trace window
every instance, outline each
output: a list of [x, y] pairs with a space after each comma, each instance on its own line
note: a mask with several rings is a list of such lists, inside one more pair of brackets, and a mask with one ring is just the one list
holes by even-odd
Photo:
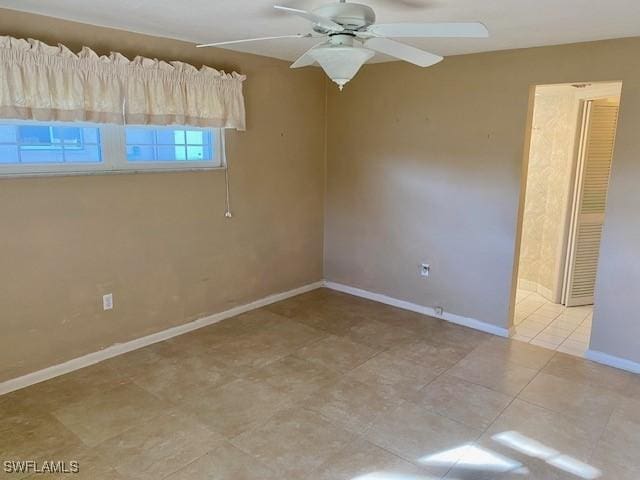
[[164, 127], [74, 124], [59, 122], [50, 123], [11, 121], [0, 121], [0, 175], [41, 174], [97, 172], [142, 171], [164, 171], [220, 168], [224, 166], [224, 147], [221, 129], [204, 129], [188, 127]]
[[126, 131], [126, 153], [128, 162], [167, 162], [204, 161], [211, 160], [212, 155], [211, 148], [211, 132], [204, 130], [165, 128], [150, 128], [128, 127]]

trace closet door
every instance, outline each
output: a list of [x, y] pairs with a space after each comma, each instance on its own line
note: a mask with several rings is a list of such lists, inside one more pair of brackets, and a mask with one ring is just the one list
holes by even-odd
[[568, 273], [565, 288], [565, 305], [570, 306], [593, 304], [598, 261], [615, 139], [619, 106], [617, 100], [602, 99], [585, 102], [578, 164], [576, 190], [574, 201], [574, 216], [568, 260]]

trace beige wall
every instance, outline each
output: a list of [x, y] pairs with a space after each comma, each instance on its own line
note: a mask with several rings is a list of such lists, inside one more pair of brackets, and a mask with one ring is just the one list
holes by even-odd
[[578, 118], [579, 100], [571, 87], [566, 88], [537, 88], [534, 107], [531, 143], [528, 167], [526, 174], [526, 191], [519, 262], [519, 287], [537, 291], [550, 301], [560, 302], [562, 283], [560, 275], [565, 258], [564, 251], [574, 160], [574, 148]]
[[[598, 287], [592, 347], [639, 362], [640, 321], [635, 298], [640, 290], [640, 236], [639, 141], [637, 131], [640, 121], [640, 64], [636, 61], [640, 38], [452, 57], [429, 69], [420, 69], [402, 62], [367, 66], [341, 93], [331, 87], [328, 102], [327, 210], [325, 228], [325, 278], [428, 306], [442, 305], [445, 310], [501, 326], [508, 326], [513, 299], [512, 291], [526, 123], [528, 116], [530, 86], [540, 84], [620, 80], [624, 81], [620, 118]], [[433, 265], [432, 275], [426, 282], [418, 277], [418, 264], [426, 260]]]
[[[245, 85], [248, 131], [228, 133], [227, 152], [230, 161], [234, 219], [224, 219], [224, 172], [91, 176], [0, 180], [0, 269], [3, 277], [0, 293], [0, 381], [179, 324], [272, 294], [322, 279], [323, 232], [325, 81], [319, 70], [290, 71], [286, 62], [214, 49], [196, 49], [190, 44], [0, 10], [0, 34], [37, 38], [50, 43], [63, 42], [76, 51], [85, 43], [103, 54], [115, 49], [131, 56], [142, 55], [211, 66], [248, 75]], [[114, 292], [115, 311], [102, 312], [101, 295]]]
[[[231, 162], [234, 220], [223, 219], [224, 182], [222, 172], [73, 177], [0, 180], [0, 269], [4, 276], [0, 297], [0, 381], [268, 295], [323, 278], [323, 224], [325, 277], [330, 279], [425, 305], [442, 305], [448, 311], [502, 326], [509, 324], [525, 136], [530, 85], [584, 81], [625, 81], [600, 270], [592, 345], [599, 350], [640, 362], [640, 323], [634, 301], [640, 288], [639, 160], [637, 128], [640, 123], [640, 65], [634, 61], [640, 48], [640, 38], [455, 57], [427, 70], [400, 63], [367, 66], [341, 95], [332, 84], [325, 100], [326, 80], [317, 68], [291, 72], [285, 62], [220, 50], [197, 50], [184, 43], [0, 10], [0, 33], [64, 43], [76, 49], [84, 43], [103, 53], [111, 50], [210, 65], [247, 74], [248, 132], [228, 134], [228, 155]], [[108, 292], [115, 293], [115, 311], [102, 313], [99, 297]], [[433, 264], [433, 275], [425, 282], [418, 277], [418, 264], [424, 260]], [[323, 171], [326, 148], [328, 172]]]

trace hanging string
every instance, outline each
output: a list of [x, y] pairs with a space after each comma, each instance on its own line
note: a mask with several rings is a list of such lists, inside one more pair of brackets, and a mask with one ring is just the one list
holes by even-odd
[[223, 130], [221, 135], [222, 147], [222, 151], [224, 156], [225, 186], [226, 191], [225, 204], [226, 211], [225, 212], [225, 218], [232, 218], [230, 203], [230, 183], [229, 166], [229, 162], [226, 156], [225, 141], [225, 131]]

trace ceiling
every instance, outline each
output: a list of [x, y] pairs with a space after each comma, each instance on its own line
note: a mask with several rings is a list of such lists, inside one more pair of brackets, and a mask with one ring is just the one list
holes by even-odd
[[[481, 21], [490, 29], [490, 39], [436, 39], [402, 40], [442, 56], [632, 36], [640, 36], [640, 0], [360, 0], [374, 8], [379, 22], [462, 21]], [[304, 20], [272, 9], [273, 3], [299, 8], [310, 9], [328, 2], [320, 0], [196, 0], [169, 1], [140, 0], [0, 0], [0, 7], [30, 12], [97, 25], [200, 43], [264, 36], [282, 35], [309, 32], [309, 26]], [[316, 39], [287, 39], [245, 44], [233, 49], [292, 61], [320, 40]], [[390, 59], [379, 55], [375, 60], [384, 61]]]

